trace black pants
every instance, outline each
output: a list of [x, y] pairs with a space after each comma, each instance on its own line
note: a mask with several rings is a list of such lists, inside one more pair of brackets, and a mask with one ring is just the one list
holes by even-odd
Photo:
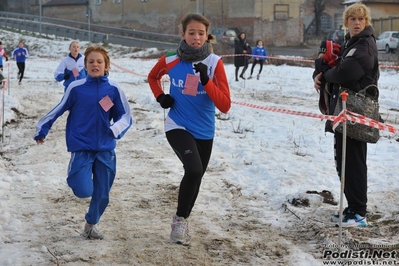
[[201, 140], [195, 139], [191, 134], [184, 130], [177, 129], [166, 132], [166, 136], [169, 143], [183, 164], [184, 170], [184, 175], [180, 184], [178, 199], [178, 203], [176, 215], [185, 218], [189, 217], [198, 195], [202, 179], [208, 165], [212, 151], [213, 139], [207, 140]]
[[[356, 140], [348, 137], [346, 141], [345, 179], [344, 193], [347, 200], [350, 211], [357, 213], [362, 216], [365, 216], [367, 207], [367, 166], [366, 162], [367, 156], [367, 143]], [[334, 135], [334, 145], [336, 165], [338, 174], [341, 180], [342, 152], [343, 134], [336, 132]]]
[[254, 60], [252, 64], [252, 66], [250, 74], [252, 75], [254, 70], [255, 65], [256, 65], [258, 62], [260, 66], [259, 73], [260, 75], [261, 73], [263, 68], [264, 60]]
[[18, 70], [18, 74], [20, 74], [19, 78], [19, 82], [21, 82], [23, 78], [24, 74], [25, 66], [25, 62], [17, 62], [17, 66], [19, 71]]

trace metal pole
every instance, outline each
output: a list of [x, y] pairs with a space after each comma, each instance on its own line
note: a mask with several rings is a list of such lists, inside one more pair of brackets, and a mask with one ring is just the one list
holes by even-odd
[[90, 43], [91, 39], [90, 26], [91, 14], [91, 10], [89, 7], [87, 11], [88, 15], [88, 40]]
[[122, 0], [122, 4], [121, 2], [122, 6], [122, 28], [124, 24], [124, 0]]
[[341, 93], [343, 109], [343, 121], [340, 123], [343, 123], [343, 136], [342, 151], [342, 155], [341, 176], [341, 185], [340, 198], [339, 219], [339, 227], [338, 246], [339, 250], [341, 250], [342, 229], [343, 209], [343, 201], [345, 184], [346, 152], [346, 142], [347, 134], [346, 113], [346, 102], [348, 94], [348, 93], [344, 92], [342, 93]]
[[39, 31], [41, 37], [42, 34], [42, 0], [39, 0], [39, 29], [40, 29]]
[[1, 122], [2, 132], [2, 143], [4, 143], [4, 135], [5, 119], [5, 114], [4, 116], [5, 108], [5, 95], [4, 91], [5, 81], [2, 81], [1, 86], [2, 102], [2, 118]]
[[224, 17], [224, 13], [223, 0], [221, 0], [221, 25], [223, 28], [223, 22], [224, 18], [222, 17]]

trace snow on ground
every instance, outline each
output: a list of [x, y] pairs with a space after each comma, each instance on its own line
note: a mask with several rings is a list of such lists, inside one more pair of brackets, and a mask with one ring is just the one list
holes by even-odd
[[[43, 145], [36, 145], [33, 136], [37, 121], [62, 98], [63, 86], [53, 80], [53, 72], [61, 59], [67, 53], [70, 40], [39, 39], [24, 36], [31, 55], [26, 64], [26, 77], [20, 87], [16, 81], [17, 69], [14, 61], [5, 65], [4, 75], [11, 77], [8, 90], [4, 92], [5, 102], [4, 118], [6, 122], [0, 148], [0, 265], [244, 265], [323, 265], [325, 252], [337, 252], [338, 230], [330, 220], [330, 215], [340, 208], [330, 202], [339, 202], [340, 184], [334, 168], [332, 134], [324, 133], [324, 120], [269, 111], [257, 107], [272, 107], [318, 114], [318, 96], [313, 87], [311, 68], [282, 65], [265, 65], [260, 79], [234, 81], [234, 65], [226, 64], [232, 99], [235, 103], [227, 114], [217, 113], [217, 128], [212, 157], [190, 220], [192, 242], [189, 247], [169, 243], [170, 224], [176, 208], [178, 188], [182, 173], [182, 166], [165, 139], [164, 132], [165, 113], [155, 100], [145, 79], [156, 60], [137, 58], [145, 56], [146, 52], [124, 47], [108, 45], [113, 65], [109, 76], [120, 84], [129, 99], [135, 123], [117, 146], [118, 172], [111, 194], [111, 202], [97, 227], [106, 235], [103, 241], [86, 240], [80, 237], [89, 200], [75, 199], [65, 180], [69, 155], [66, 151], [64, 134], [66, 113], [56, 122]], [[363, 249], [393, 251], [398, 249], [398, 175], [399, 135], [381, 131], [381, 138], [377, 144], [369, 145], [368, 152], [369, 181], [368, 228], [343, 229], [342, 242], [351, 250]], [[399, 96], [398, 71], [382, 69], [380, 81], [380, 101], [382, 117], [388, 123], [399, 129]], [[3, 31], [0, 35], [0, 40], [10, 48], [16, 47], [20, 35]], [[246, 107], [236, 103], [254, 104], [256, 107]], [[360, 258], [345, 261], [360, 264]], [[363, 258], [363, 264], [372, 262], [371, 258]], [[168, 90], [168, 80], [164, 81], [164, 89]], [[153, 56], [157, 49], [148, 49]], [[82, 41], [83, 51], [88, 43]], [[389, 261], [379, 258], [378, 263]]]

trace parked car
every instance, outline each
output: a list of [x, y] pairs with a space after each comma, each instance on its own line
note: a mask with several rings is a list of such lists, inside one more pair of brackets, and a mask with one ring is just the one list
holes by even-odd
[[240, 31], [236, 28], [212, 28], [210, 31], [210, 33], [216, 37], [216, 42], [219, 43], [223, 43], [227, 44], [231, 46], [234, 46], [234, 39], [239, 35]]
[[343, 45], [344, 41], [344, 34], [345, 34], [344, 30], [340, 29], [339, 30], [335, 30], [328, 33], [327, 34], [324, 39], [325, 40], [330, 40], [341, 45]]
[[391, 53], [389, 52], [395, 53], [397, 49], [399, 41], [399, 32], [397, 31], [385, 31], [379, 35], [376, 41], [378, 50], [385, 50], [386, 53]]

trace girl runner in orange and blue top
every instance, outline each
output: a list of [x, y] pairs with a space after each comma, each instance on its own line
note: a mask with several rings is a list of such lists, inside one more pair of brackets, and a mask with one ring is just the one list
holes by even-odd
[[[191, 238], [188, 233], [188, 224], [187, 220], [192, 210], [199, 192], [202, 178], [207, 168], [211, 154], [215, 129], [215, 107], [225, 114], [230, 109], [231, 103], [229, 87], [223, 63], [220, 57], [211, 52], [211, 46], [208, 41], [214, 37], [208, 34], [209, 26], [209, 20], [198, 14], [188, 14], [182, 21], [182, 40], [176, 52], [170, 52], [162, 56], [150, 72], [148, 76], [149, 85], [155, 97], [164, 109], [170, 108], [166, 120], [165, 130], [167, 139], [172, 148], [184, 166], [184, 175], [180, 184], [177, 211], [173, 218], [171, 237], [172, 242], [188, 245]], [[161, 77], [167, 74], [170, 78], [170, 94], [164, 94], [161, 84]]]

